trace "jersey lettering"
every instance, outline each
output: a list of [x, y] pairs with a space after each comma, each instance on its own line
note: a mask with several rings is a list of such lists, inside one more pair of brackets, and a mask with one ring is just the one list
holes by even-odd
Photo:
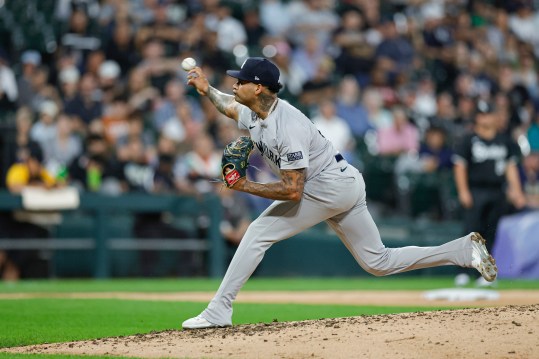
[[505, 160], [507, 156], [507, 149], [505, 146], [493, 144], [492, 145], [488, 145], [482, 142], [478, 141], [472, 144], [472, 157], [474, 162], [483, 162], [487, 160], [492, 160], [496, 161]]
[[261, 154], [267, 158], [272, 162], [280, 169], [281, 159], [278, 155], [273, 153], [268, 147], [268, 146], [261, 141], [257, 142], [255, 142], [256, 147], [257, 147]]

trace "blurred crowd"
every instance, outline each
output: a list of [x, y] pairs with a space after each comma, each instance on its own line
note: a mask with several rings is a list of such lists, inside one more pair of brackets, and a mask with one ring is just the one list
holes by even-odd
[[[307, 112], [322, 132], [352, 161], [361, 164], [359, 148], [367, 133], [374, 133], [375, 139], [369, 149], [384, 157], [416, 152], [421, 158], [422, 172], [451, 168], [451, 146], [472, 127], [476, 99], [481, 98], [496, 104], [499, 130], [518, 141], [532, 159], [523, 160], [523, 179], [532, 192], [538, 189], [533, 177], [537, 172], [539, 85], [535, 68], [539, 42], [535, 31], [539, 16], [533, 1], [521, 0], [511, 2], [444, 0], [382, 1], [360, 0], [235, 1], [113, 0], [53, 0], [44, 18], [57, 29], [54, 46], [16, 51], [7, 37], [0, 52], [0, 111], [16, 113], [16, 133], [7, 147], [9, 165], [26, 162], [31, 153], [29, 144], [37, 143], [43, 152], [39, 158], [46, 172], [58, 182], [67, 182], [90, 191], [205, 192], [216, 190], [211, 181], [219, 177], [220, 149], [239, 134], [233, 123], [223, 118], [208, 101], [186, 86], [186, 74], [179, 65], [183, 57], [193, 56], [219, 89], [229, 93], [234, 80], [225, 76], [225, 69], [238, 67], [249, 56], [267, 56], [279, 66], [284, 89], [279, 96]], [[15, 16], [20, 6], [8, 1], [0, 11]], [[39, 1], [28, 1], [22, 11], [39, 11]], [[257, 175], [266, 176], [263, 167]]]
[[[33, 181], [48, 186], [70, 184], [87, 191], [116, 194], [134, 190], [152, 193], [205, 193], [219, 190], [221, 148], [240, 134], [234, 122], [223, 117], [209, 102], [186, 85], [186, 73], [179, 64], [186, 56], [194, 57], [217, 88], [230, 94], [234, 79], [225, 76], [225, 70], [239, 67], [248, 56], [266, 56], [279, 67], [284, 88], [278, 95], [304, 111], [347, 159], [361, 167], [366, 155], [416, 158], [400, 170], [430, 173], [452, 169], [452, 149], [462, 136], [472, 130], [477, 99], [489, 101], [495, 107], [498, 131], [518, 142], [523, 154], [520, 164], [521, 177], [526, 193], [537, 200], [539, 193], [539, 84], [536, 70], [539, 47], [539, 9], [533, 0], [496, 1], [450, 0], [255, 0], [37, 0], [1, 2], [0, 23], [2, 27], [19, 25], [22, 30], [12, 31], [0, 41], [0, 113], [14, 115], [14, 133], [4, 132], [2, 147], [6, 185], [12, 192]], [[273, 177], [256, 156], [251, 176], [263, 182]], [[248, 200], [253, 212], [263, 209], [267, 202], [250, 196]], [[23, 30], [37, 28], [30, 36]]]

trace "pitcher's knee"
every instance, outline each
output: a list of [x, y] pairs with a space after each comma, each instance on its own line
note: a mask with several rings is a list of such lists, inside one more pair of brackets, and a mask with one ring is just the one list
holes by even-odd
[[381, 276], [385, 276], [391, 274], [391, 273], [388, 269], [380, 268], [382, 267], [371, 266], [366, 267], [368, 268], [363, 268], [370, 274], [379, 277]]
[[382, 248], [378, 251], [371, 251], [368, 256], [363, 256], [358, 262], [364, 270], [371, 274], [375, 276], [385, 276], [393, 273], [394, 271], [391, 267], [390, 262], [390, 258], [391, 252], [386, 248]]

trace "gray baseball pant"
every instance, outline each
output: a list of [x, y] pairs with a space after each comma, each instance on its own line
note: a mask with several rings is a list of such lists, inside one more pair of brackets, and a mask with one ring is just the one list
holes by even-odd
[[447, 265], [471, 266], [472, 245], [469, 235], [435, 247], [419, 247], [413, 246], [398, 248], [386, 248], [382, 243], [379, 232], [367, 208], [365, 186], [362, 176], [357, 169], [348, 164], [347, 170], [342, 174], [338, 168], [323, 173], [306, 182], [302, 200], [297, 202], [287, 201], [275, 201], [251, 224], [240, 243], [216, 294], [202, 314], [204, 318], [212, 323], [225, 326], [232, 324], [232, 304], [241, 288], [252, 274], [272, 244], [295, 235], [308, 228], [324, 220], [331, 226], [362, 268], [375, 276], [383, 276], [423, 268]]

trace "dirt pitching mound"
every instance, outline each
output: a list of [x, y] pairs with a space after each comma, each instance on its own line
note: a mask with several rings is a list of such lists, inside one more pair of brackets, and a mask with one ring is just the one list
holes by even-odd
[[8, 351], [22, 353], [58, 353], [76, 355], [114, 355], [150, 358], [165, 357], [188, 358], [302, 358], [401, 358], [405, 357], [422, 358], [476, 358], [480, 357], [497, 358], [536, 358], [539, 351], [539, 304], [529, 305], [385, 315], [368, 316], [281, 323], [242, 325], [226, 328], [185, 331], [174, 330], [129, 336], [77, 342], [12, 348]]

